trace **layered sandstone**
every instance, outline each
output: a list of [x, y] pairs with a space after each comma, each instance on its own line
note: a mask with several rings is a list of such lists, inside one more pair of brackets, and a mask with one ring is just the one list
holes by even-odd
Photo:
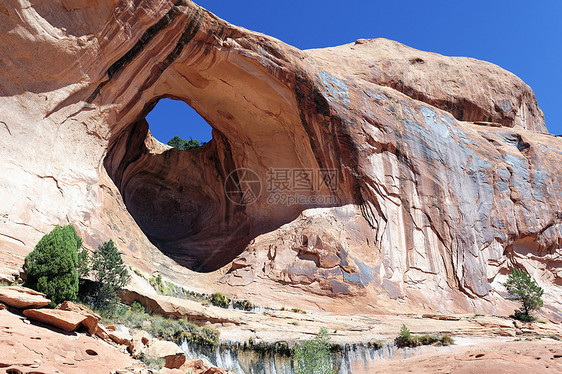
[[8, 287], [0, 287], [0, 302], [1, 302], [11, 307], [18, 308], [34, 308], [47, 306], [51, 301], [47, 299], [45, 294], [33, 290], [25, 287], [15, 286]]
[[85, 321], [87, 317], [81, 314], [72, 311], [52, 309], [27, 309], [23, 311], [24, 316], [28, 317], [29, 319], [39, 321], [54, 326], [58, 327], [66, 331], [72, 332], [77, 329], [80, 324]]
[[[58, 224], [73, 223], [90, 249], [111, 238], [125, 254], [128, 263], [147, 271], [157, 270], [194, 289], [217, 289], [274, 304], [298, 304], [330, 310], [408, 310], [510, 312], [514, 305], [506, 300], [501, 283], [512, 266], [525, 267], [546, 290], [544, 314], [553, 319], [562, 319], [560, 299], [562, 230], [562, 139], [548, 134], [532, 90], [514, 75], [486, 62], [417, 51], [386, 39], [361, 40], [345, 46], [304, 52], [273, 38], [231, 25], [189, 1], [98, 0], [87, 2], [0, 0], [0, 197], [0, 247], [3, 262], [19, 264], [42, 235]], [[163, 96], [186, 101], [213, 126], [213, 141], [189, 153], [167, 148], [151, 137], [145, 116]], [[300, 197], [300, 203], [288, 205], [272, 199], [271, 173], [280, 170], [312, 170], [317, 180], [312, 189], [282, 191]], [[241, 185], [243, 193], [253, 192], [257, 198], [242, 206], [229, 192]], [[247, 168], [262, 182], [259, 191], [247, 179]]]

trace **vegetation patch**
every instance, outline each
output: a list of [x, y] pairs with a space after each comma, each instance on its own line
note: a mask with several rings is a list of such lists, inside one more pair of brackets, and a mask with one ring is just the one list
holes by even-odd
[[255, 305], [251, 302], [248, 300], [234, 300], [233, 303], [233, 308], [242, 310], [249, 311], [253, 310], [255, 307]]
[[136, 269], [131, 268], [136, 275], [146, 280], [147, 279], [143, 273], [139, 270], [135, 268]]
[[226, 308], [230, 305], [231, 299], [227, 296], [221, 293], [216, 292], [211, 295], [210, 300], [211, 304], [218, 307]]
[[94, 305], [87, 305], [102, 317], [102, 322], [109, 324], [121, 324], [133, 329], [142, 329], [158, 339], [172, 341], [180, 345], [184, 339], [189, 342], [211, 348], [216, 348], [219, 338], [219, 332], [209, 327], [202, 327], [182, 318], [173, 318], [150, 314], [146, 312], [144, 307], [135, 300], [130, 307], [123, 304], [118, 304], [112, 308], [106, 309], [99, 309]]
[[295, 364], [295, 372], [298, 374], [308, 374], [312, 373], [319, 374], [334, 374], [336, 373], [332, 359], [331, 352], [333, 346], [329, 343], [329, 339], [326, 328], [322, 328], [319, 334], [312, 339], [306, 341], [296, 345], [294, 349], [294, 355], [293, 359]]
[[446, 346], [454, 344], [454, 340], [448, 335], [439, 336], [437, 335], [412, 335], [410, 331], [406, 326], [407, 325], [402, 325], [401, 329], [400, 334], [395, 340], [395, 344], [400, 348], [409, 347], [417, 347], [423, 345], [435, 345]]
[[139, 357], [139, 360], [143, 362], [148, 368], [152, 370], [159, 371], [165, 366], [165, 359], [163, 358], [154, 358], [144, 354], [145, 353], [141, 353]]
[[292, 308], [290, 309], [283, 307], [279, 310], [282, 311], [289, 311], [294, 313], [305, 314], [306, 314], [306, 311], [303, 310], [298, 308]]
[[166, 143], [170, 146], [180, 150], [189, 150], [197, 148], [201, 146], [200, 142], [198, 140], [190, 138], [189, 140], [184, 139], [179, 137], [180, 136], [175, 136]]

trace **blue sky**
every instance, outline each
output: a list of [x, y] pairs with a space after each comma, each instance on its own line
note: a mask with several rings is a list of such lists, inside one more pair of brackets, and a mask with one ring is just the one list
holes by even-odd
[[[540, 0], [535, 2], [515, 0], [474, 0], [469, 2], [449, 0], [364, 1], [300, 0], [271, 1], [263, 0], [228, 1], [222, 0], [195, 0], [195, 2], [231, 23], [270, 35], [301, 49], [328, 47], [349, 43], [361, 38], [373, 38], [382, 37], [398, 41], [414, 48], [446, 55], [471, 57], [492, 62], [517, 75], [533, 88], [539, 104], [545, 115], [548, 131], [554, 134], [562, 134], [562, 107], [558, 88], [562, 88], [562, 0]], [[167, 100], [160, 102], [147, 118], [155, 138], [165, 142], [175, 135], [206, 141], [210, 140], [210, 129], [199, 116], [184, 103]]]

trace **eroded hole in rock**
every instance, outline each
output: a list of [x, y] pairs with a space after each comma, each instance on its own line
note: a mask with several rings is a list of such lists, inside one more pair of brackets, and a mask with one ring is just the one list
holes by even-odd
[[97, 352], [91, 349], [87, 349], [86, 352], [88, 355], [93, 356], [97, 356], [98, 354]]
[[171, 148], [155, 139], [150, 132], [160, 132], [160, 140], [177, 135], [201, 139], [201, 143], [209, 139], [201, 136], [207, 130], [192, 131], [199, 126], [193, 126], [193, 115], [188, 113], [180, 117], [165, 119], [160, 118], [161, 123], [167, 121], [176, 121], [167, 134], [152, 122], [150, 130], [147, 115], [154, 121], [153, 116], [149, 114], [162, 98], [157, 98], [146, 106], [141, 116], [127, 126], [110, 141], [104, 164], [108, 173], [120, 191], [127, 208], [148, 239], [165, 254], [189, 269], [202, 272], [214, 271], [227, 264], [240, 254], [251, 239], [250, 227], [245, 206], [235, 204], [225, 196], [224, 185], [227, 178], [237, 177], [231, 141], [212, 123], [212, 139], [198, 147], [187, 151]]
[[191, 107], [182, 101], [165, 98], [159, 101], [146, 117], [149, 124], [151, 135], [162, 143], [170, 145], [182, 150], [193, 149], [210, 141], [212, 137], [212, 127]]

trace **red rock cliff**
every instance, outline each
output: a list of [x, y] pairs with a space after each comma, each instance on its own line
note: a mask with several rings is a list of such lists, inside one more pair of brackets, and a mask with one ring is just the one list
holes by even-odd
[[[150, 270], [158, 269], [179, 281], [222, 288], [235, 293], [251, 293], [255, 299], [286, 300], [289, 286], [295, 298], [328, 309], [342, 306], [396, 310], [485, 311], [499, 313], [508, 309], [500, 283], [513, 265], [525, 266], [546, 290], [545, 314], [562, 319], [560, 299], [562, 230], [562, 139], [548, 134], [532, 90], [514, 75], [490, 63], [418, 51], [389, 40], [373, 39], [322, 50], [301, 51], [273, 38], [230, 25], [190, 1], [110, 0], [82, 1], [0, 0], [0, 202], [0, 249], [4, 262], [17, 266], [43, 234], [57, 224], [74, 223], [91, 248], [112, 237], [125, 253], [129, 263]], [[213, 126], [213, 141], [191, 152], [180, 151], [163, 146], [151, 137], [145, 116], [164, 96], [185, 101]], [[299, 196], [299, 204], [285, 204], [273, 193], [284, 171], [314, 173], [313, 187], [289, 185], [288, 198]], [[239, 204], [231, 189], [240, 189], [250, 204]]]

